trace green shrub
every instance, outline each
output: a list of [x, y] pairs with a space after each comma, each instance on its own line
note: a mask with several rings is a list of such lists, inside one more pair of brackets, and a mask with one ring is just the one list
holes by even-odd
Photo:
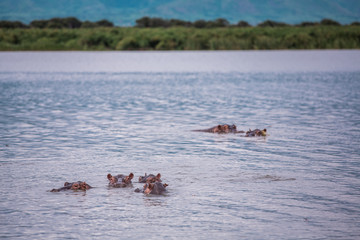
[[340, 26], [341, 24], [336, 21], [329, 19], [323, 19], [320, 23], [321, 25], [330, 26]]
[[116, 46], [116, 50], [136, 50], [140, 47], [138, 43], [135, 39], [134, 37], [127, 37], [118, 42], [118, 44]]
[[236, 26], [239, 27], [251, 27], [251, 26], [248, 22], [244, 21], [239, 21]]
[[279, 22], [268, 20], [265, 21], [257, 25], [259, 27], [282, 27], [289, 26], [289, 25], [285, 23]]

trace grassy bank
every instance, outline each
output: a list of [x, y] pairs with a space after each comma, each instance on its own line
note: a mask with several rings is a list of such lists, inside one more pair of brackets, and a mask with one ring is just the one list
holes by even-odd
[[287, 26], [285, 27], [251, 27], [241, 28], [237, 27], [202, 29], [196, 28], [175, 27], [167, 28], [125, 28], [121, 27], [103, 28], [73, 29], [38, 29], [34, 28], [26, 29], [0, 29], [0, 51], [33, 50], [245, 50], [268, 49], [360, 49], [360, 26], [313, 26], [303, 27]]

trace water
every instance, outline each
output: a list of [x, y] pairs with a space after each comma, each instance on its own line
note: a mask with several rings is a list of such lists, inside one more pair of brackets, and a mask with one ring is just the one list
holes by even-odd
[[[360, 84], [360, 51], [265, 51], [231, 52], [30, 52], [0, 53], [0, 181], [0, 237], [15, 239], [138, 239], [143, 238], [242, 239], [357, 239], [360, 234]], [[235, 134], [224, 135], [196, 132], [190, 130], [208, 128], [221, 123], [237, 124], [238, 129], [267, 128], [270, 135], [265, 138], [246, 138]], [[135, 188], [143, 186], [135, 181], [141, 174], [162, 173], [163, 181], [169, 184], [167, 194], [160, 196], [148, 196], [133, 192]], [[127, 174], [131, 172], [135, 174], [132, 188], [112, 189], [107, 188], [106, 174]], [[95, 188], [85, 192], [48, 192], [53, 188], [60, 188], [64, 182], [84, 180]]]

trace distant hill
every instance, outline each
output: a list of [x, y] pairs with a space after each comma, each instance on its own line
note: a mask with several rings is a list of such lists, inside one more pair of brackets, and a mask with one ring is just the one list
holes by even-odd
[[326, 18], [335, 20], [343, 24], [347, 24], [356, 21], [360, 21], [360, 0], [220, 0], [105, 0], [59, 0], [55, 1], [45, 0], [0, 0], [0, 20], [9, 20], [13, 21], [18, 20], [27, 24], [33, 20], [48, 19], [55, 17], [67, 17], [72, 16], [82, 20], [97, 21], [102, 19], [106, 19], [118, 26], [131, 26], [135, 25], [135, 20], [145, 16], [154, 17], [159, 17], [167, 19], [171, 18], [191, 21], [195, 21], [200, 19], [211, 20], [218, 18], [225, 18], [231, 23], [236, 23], [241, 20], [246, 21], [252, 25], [255, 25], [266, 20], [270, 20], [292, 24], [295, 24], [307, 21], [316, 22]]

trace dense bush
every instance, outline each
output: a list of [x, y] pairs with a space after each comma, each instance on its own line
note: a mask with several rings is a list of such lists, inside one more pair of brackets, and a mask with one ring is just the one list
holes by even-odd
[[336, 21], [329, 19], [323, 19], [320, 23], [321, 25], [330, 26], [340, 26], [341, 24]]
[[353, 25], [345, 26], [334, 26], [314, 25], [316, 26], [300, 27], [289, 26], [279, 27], [243, 27], [203, 28], [174, 27], [164, 28], [132, 28], [106, 27], [71, 29], [64, 29], [52, 28], [44, 29], [36, 28], [24, 29], [20, 28], [14, 29], [4, 28], [0, 29], [0, 50], [238, 50], [263, 49], [360, 49], [360, 26]]
[[[176, 19], [164, 19], [156, 17], [150, 17], [146, 16], [136, 20], [135, 28], [158, 28], [181, 27], [210, 28], [240, 27], [252, 27], [247, 21], [240, 21], [236, 24], [230, 24], [227, 19], [221, 18], [207, 21], [202, 19], [193, 22]], [[105, 19], [96, 22], [86, 21], [83, 22], [74, 17], [69, 17], [65, 18], [54, 18], [47, 20], [34, 20], [28, 25], [18, 21], [0, 21], [0, 28], [38, 28], [42, 29], [47, 28], [55, 28], [59, 29], [68, 28], [72, 29], [75, 28], [79, 28], [114, 27], [113, 23]], [[330, 26], [341, 26], [341, 24], [331, 19], [323, 19], [320, 23], [316, 22], [305, 22], [295, 25], [296, 26], [306, 27], [319, 25]], [[257, 25], [259, 27], [286, 27], [291, 25], [282, 22], [278, 22], [270, 20], [267, 20]], [[350, 25], [359, 25], [359, 22], [354, 22]]]
[[239, 21], [236, 26], [239, 27], [250, 27], [251, 26], [248, 22], [244, 21]]
[[268, 20], [267, 20], [263, 22], [257, 25], [257, 26], [262, 27], [284, 27], [289, 26], [289, 25], [285, 23], [279, 22]]
[[151, 28], [164, 27], [168, 27], [171, 25], [169, 20], [165, 20], [161, 18], [157, 18], [143, 17], [143, 18], [136, 20], [136, 27], [145, 28]]
[[28, 28], [28, 26], [23, 23], [19, 21], [0, 21], [0, 28], [12, 28], [10, 29], [19, 28]]
[[213, 21], [199, 20], [198, 20], [194, 22], [186, 21], [175, 19], [170, 19], [170, 20], [159, 18], [151, 18], [146, 16], [146, 17], [141, 18], [136, 20], [136, 25], [134, 26], [141, 28], [153, 28], [166, 27], [164, 28], [171, 27], [180, 26], [185, 27], [206, 28], [226, 27], [230, 25], [230, 24], [227, 20], [223, 18], [219, 18]]
[[95, 22], [85, 21], [83, 22], [74, 17], [69, 17], [65, 18], [54, 18], [47, 20], [35, 20], [33, 21], [28, 25], [18, 21], [0, 21], [0, 28], [38, 28], [42, 29], [49, 28], [55, 28], [60, 29], [67, 28], [71, 29], [76, 28], [83, 28], [106, 27], [114, 27], [113, 23], [105, 19]]
[[30, 23], [30, 27], [37, 28], [80, 28], [82, 24], [83, 23], [76, 18], [72, 17], [67, 17], [69, 18], [53, 18], [49, 20], [35, 20], [31, 22]]
[[320, 23], [314, 22], [303, 22], [299, 24], [296, 26], [304, 27], [315, 26], [319, 24]]
[[0, 50], [234, 50], [269, 49], [360, 49], [360, 27], [358, 22], [342, 26], [334, 20], [324, 19], [320, 23], [312, 22], [304, 22], [295, 26], [269, 20], [265, 21], [254, 27], [244, 21], [240, 21], [235, 25], [231, 25], [226, 19], [220, 18], [212, 21], [200, 20], [191, 22], [174, 19], [166, 20], [159, 18], [144, 17], [136, 21], [136, 27], [114, 27], [113, 23], [106, 20], [101, 20], [96, 22], [82, 21], [75, 18], [55, 18], [47, 20], [34, 20], [28, 26], [20, 22], [0, 21]]

